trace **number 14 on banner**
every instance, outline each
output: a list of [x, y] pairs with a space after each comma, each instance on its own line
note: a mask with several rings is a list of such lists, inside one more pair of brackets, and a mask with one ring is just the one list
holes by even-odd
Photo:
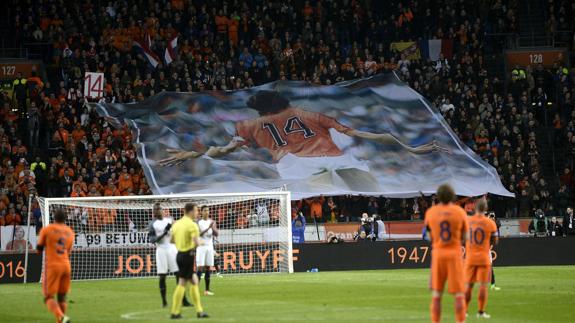
[[84, 96], [87, 98], [99, 98], [103, 97], [104, 91], [104, 74], [102, 73], [86, 72], [84, 82]]

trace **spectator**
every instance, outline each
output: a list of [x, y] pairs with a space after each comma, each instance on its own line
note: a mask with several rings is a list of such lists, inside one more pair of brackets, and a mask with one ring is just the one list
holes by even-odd
[[575, 235], [575, 220], [574, 216], [573, 209], [572, 207], [568, 207], [562, 223], [563, 227], [563, 233], [566, 235]]
[[562, 227], [560, 223], [558, 222], [556, 217], [554, 215], [551, 219], [551, 220], [548, 225], [548, 235], [552, 237], [559, 237], [563, 236]]
[[[295, 79], [324, 84], [366, 76], [378, 72], [395, 70], [399, 77], [436, 105], [455, 132], [483, 158], [497, 168], [505, 185], [513, 192], [520, 192], [519, 203], [506, 199], [507, 214], [514, 215], [518, 206], [522, 215], [529, 214], [534, 207], [548, 208], [551, 204], [562, 213], [564, 203], [572, 203], [573, 180], [568, 176], [560, 176], [566, 188], [564, 196], [555, 197], [558, 186], [558, 175], [545, 176], [545, 192], [549, 192], [549, 199], [540, 189], [540, 178], [523, 178], [526, 171], [541, 173], [541, 164], [550, 154], [539, 151], [547, 125], [541, 112], [555, 104], [561, 109], [549, 115], [548, 123], [553, 120], [558, 138], [555, 153], [559, 167], [575, 165], [575, 141], [568, 125], [573, 122], [573, 75], [562, 65], [549, 69], [540, 64], [532, 67], [516, 67], [510, 74], [509, 91], [505, 91], [505, 82], [484, 67], [491, 43], [485, 33], [517, 33], [517, 2], [504, 0], [499, 2], [490, 13], [501, 18], [491, 19], [481, 11], [481, 6], [470, 6], [467, 1], [451, 3], [448, 18], [435, 25], [430, 17], [445, 16], [445, 9], [428, 0], [409, 6], [396, 2], [358, 1], [346, 8], [336, 1], [317, 3], [307, 0], [300, 9], [288, 2], [255, 7], [236, 2], [221, 6], [216, 2], [201, 3], [173, 1], [171, 6], [144, 6], [129, 0], [83, 10], [74, 2], [66, 2], [52, 10], [58, 28], [45, 28], [45, 8], [33, 1], [22, 3], [13, 10], [14, 48], [26, 47], [28, 43], [46, 42], [56, 44], [39, 55], [56, 70], [46, 80], [34, 74], [28, 79], [18, 73], [13, 83], [13, 98], [0, 99], [0, 186], [10, 189], [9, 200], [12, 204], [21, 193], [19, 157], [31, 160], [39, 154], [45, 163], [46, 178], [42, 179], [36, 167], [29, 168], [36, 176], [36, 187], [47, 196], [69, 196], [72, 192], [69, 182], [77, 182], [79, 176], [92, 185], [94, 176], [107, 187], [95, 189], [101, 194], [150, 194], [136, 157], [129, 131], [109, 129], [84, 102], [80, 85], [85, 71], [102, 71], [106, 78], [105, 101], [123, 103], [142, 100], [163, 90], [197, 91], [211, 89], [238, 89], [280, 79]], [[431, 39], [453, 40], [453, 52], [431, 61], [389, 51], [390, 43], [410, 39]], [[135, 37], [143, 37], [144, 28], [153, 40], [152, 50], [162, 54], [167, 40], [178, 33], [182, 45], [179, 54], [171, 65], [151, 69], [144, 57], [130, 47]], [[315, 215], [314, 219], [346, 221], [368, 210], [366, 198], [334, 198], [337, 215], [327, 209], [323, 200], [319, 212], [308, 205], [304, 214]], [[569, 14], [556, 7], [547, 14], [567, 31], [573, 27]], [[86, 23], [89, 32], [59, 33], [79, 29], [77, 21], [94, 22], [94, 12], [103, 14], [99, 24]], [[128, 167], [132, 185], [115, 171]], [[78, 19], [58, 19], [66, 12], [76, 12]], [[399, 210], [413, 210], [412, 201], [405, 201]], [[73, 156], [77, 156], [77, 163], [66, 166]], [[109, 192], [109, 177], [116, 189]], [[40, 146], [53, 149], [37, 150], [36, 140]], [[83, 192], [96, 194], [91, 188]], [[385, 12], [396, 12], [391, 18]]]
[[4, 219], [5, 221], [5, 225], [7, 226], [14, 225], [18, 225], [22, 224], [22, 218], [20, 214], [16, 213], [16, 209], [14, 205], [12, 204], [9, 206], [9, 210]]
[[301, 212], [298, 212], [298, 213], [295, 219], [293, 219], [292, 224], [292, 231], [293, 243], [304, 243], [305, 241], [305, 228], [306, 222], [305, 218]]
[[80, 185], [75, 185], [73, 190], [70, 195], [70, 197], [86, 197], [86, 195], [81, 189]]
[[320, 197], [313, 198], [311, 199], [307, 199], [306, 202], [308, 204], [309, 210], [309, 217], [315, 221], [322, 222], [323, 212], [322, 207], [323, 209], [323, 205], [324, 199], [321, 195]]
[[104, 196], [114, 196], [121, 195], [114, 184], [114, 181], [111, 177], [109, 180], [108, 178], [108, 184], [105, 189], [104, 192]]
[[334, 200], [334, 198], [330, 196], [325, 201], [323, 207], [323, 217], [325, 220], [326, 218], [328, 223], [337, 223], [338, 213], [339, 212], [338, 207]]

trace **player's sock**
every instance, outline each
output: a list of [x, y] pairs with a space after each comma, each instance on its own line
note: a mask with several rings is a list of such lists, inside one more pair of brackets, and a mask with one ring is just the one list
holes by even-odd
[[159, 277], [159, 287], [162, 299], [162, 303], [164, 307], [165, 306], [167, 305], [166, 294], [166, 275], [164, 274], [160, 274]]
[[187, 307], [192, 306], [192, 304], [188, 301], [188, 297], [191, 297], [190, 290], [190, 285], [186, 286], [184, 295], [182, 304]]
[[64, 316], [64, 314], [61, 309], [58, 303], [52, 298], [48, 298], [45, 302], [47, 307], [49, 311], [53, 313], [57, 320], [58, 320]]
[[478, 308], [479, 312], [484, 312], [485, 307], [487, 302], [487, 287], [486, 285], [482, 285], [479, 287], [478, 300]]
[[459, 322], [465, 322], [466, 314], [465, 296], [463, 294], [459, 294], [455, 296], [455, 313], [456, 321]]
[[59, 302], [58, 304], [63, 314], [66, 314], [67, 310], [67, 303], [65, 302]]
[[439, 296], [432, 296], [431, 304], [430, 305], [431, 319], [433, 323], [438, 322], [440, 322], [441, 316], [441, 297]]
[[209, 269], [205, 274], [205, 289], [206, 291], [210, 291], [211, 272]]
[[172, 309], [171, 313], [175, 315], [181, 314], [181, 310], [182, 302], [185, 292], [185, 287], [178, 284], [174, 290], [173, 299]]
[[65, 294], [58, 294], [57, 299], [58, 304], [63, 314], [65, 315], [67, 311], [67, 307], [66, 296]]
[[471, 299], [472, 293], [472, 287], [468, 287], [465, 294], [466, 308], [466, 310], [469, 306], [469, 304]]
[[201, 303], [199, 289], [198, 285], [192, 285], [190, 290], [192, 301], [196, 310], [197, 313], [202, 313], [203, 311], [203, 309]]
[[198, 270], [196, 274], [198, 278], [198, 286], [200, 286], [201, 278], [202, 280], [202, 272], [203, 274], [202, 270]]
[[495, 285], [496, 284], [495, 279], [494, 271], [493, 270], [493, 266], [491, 269], [491, 285]]

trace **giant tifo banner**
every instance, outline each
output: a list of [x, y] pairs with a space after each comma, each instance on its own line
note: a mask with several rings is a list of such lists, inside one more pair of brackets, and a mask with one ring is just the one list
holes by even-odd
[[145, 171], [147, 180], [155, 194], [243, 192], [267, 191], [284, 187], [291, 191], [294, 199], [318, 195], [364, 194], [403, 197], [433, 193], [440, 183], [452, 183], [458, 195], [473, 196], [489, 193], [513, 196], [502, 184], [496, 170], [476, 155], [459, 140], [436, 109], [428, 101], [397, 78], [395, 74], [382, 74], [369, 78], [339, 83], [331, 86], [319, 86], [301, 81], [279, 81], [240, 91], [213, 91], [198, 93], [162, 92], [142, 102], [127, 104], [97, 104], [97, 111], [115, 125], [127, 123], [132, 129], [140, 163]]

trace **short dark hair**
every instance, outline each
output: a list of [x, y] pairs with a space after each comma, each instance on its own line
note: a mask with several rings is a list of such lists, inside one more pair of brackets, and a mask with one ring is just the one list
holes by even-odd
[[56, 210], [54, 214], [54, 219], [56, 223], [65, 223], [66, 217], [67, 217], [66, 214], [63, 209], [60, 208]]
[[[157, 218], [157, 219], [161, 219], [162, 215], [162, 211], [161, 204], [158, 202], [157, 202], [153, 204], [153, 208], [152, 210], [153, 216]], [[159, 212], [156, 212], [156, 210], [159, 210]]]
[[208, 209], [209, 211], [209, 206], [205, 205], [201, 207], [200, 210], [201, 211], [205, 210], [203, 209]]
[[247, 106], [257, 111], [261, 115], [265, 115], [277, 113], [288, 108], [290, 104], [289, 100], [281, 96], [277, 91], [265, 90], [261, 90], [254, 95], [249, 98], [247, 102]]
[[475, 208], [477, 212], [484, 213], [486, 212], [488, 207], [487, 202], [484, 198], [479, 198], [475, 203]]
[[453, 188], [448, 184], [443, 184], [438, 187], [437, 192], [437, 196], [439, 201], [444, 204], [447, 204], [451, 202], [455, 199], [455, 194]]
[[197, 205], [194, 203], [186, 203], [184, 207], [184, 210], [186, 214], [193, 211], [193, 210], [197, 208]]

